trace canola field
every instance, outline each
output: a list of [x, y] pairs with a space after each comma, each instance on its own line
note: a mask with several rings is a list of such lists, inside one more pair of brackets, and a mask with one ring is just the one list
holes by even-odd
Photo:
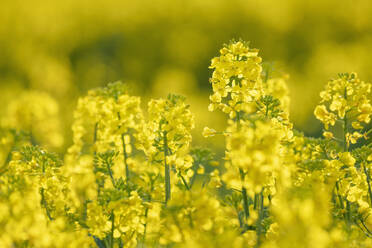
[[371, 74], [372, 21], [369, 17], [372, 5], [369, 1], [315, 1], [308, 3], [292, 0], [278, 1], [169, 1], [78, 1], [50, 2], [43, 0], [28, 2], [4, 0], [0, 5], [0, 193], [0, 247], [30, 247], [169, 248], [173, 247], [302, 248], [372, 248], [372, 160], [371, 123], [372, 111]]

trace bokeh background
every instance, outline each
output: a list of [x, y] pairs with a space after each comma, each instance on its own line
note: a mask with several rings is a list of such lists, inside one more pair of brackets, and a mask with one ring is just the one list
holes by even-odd
[[[196, 115], [195, 143], [209, 142], [213, 145], [216, 140], [205, 141], [201, 136], [202, 127], [208, 126], [218, 129], [225, 124], [220, 114], [207, 112], [208, 96], [211, 91], [208, 79], [212, 73], [208, 68], [211, 58], [217, 55], [223, 43], [240, 38], [251, 42], [251, 46], [259, 49], [263, 60], [271, 65], [276, 73], [290, 76], [288, 80], [291, 97], [291, 118], [296, 128], [303, 131], [308, 135], [319, 136], [321, 132], [321, 125], [313, 116], [313, 110], [319, 99], [319, 92], [327, 81], [339, 72], [356, 71], [364, 81], [372, 81], [372, 0], [314, 0], [310, 1], [292, 0], [132, 0], [67, 0], [59, 1], [37, 0], [30, 1], [14, 0], [0, 0], [0, 112], [3, 123], [10, 111], [17, 114], [23, 107], [28, 107], [30, 100], [21, 101], [16, 112], [13, 104], [29, 91], [44, 97], [34, 96], [32, 102], [45, 101], [56, 120], [47, 122], [33, 123], [35, 129], [42, 133], [43, 129], [60, 122], [61, 137], [54, 136], [55, 144], [48, 144], [61, 152], [71, 143], [71, 124], [75, 105], [79, 96], [86, 94], [87, 90], [118, 80], [128, 83], [134, 95], [142, 95], [144, 108], [149, 97], [162, 97], [170, 93], [184, 94]], [[20, 125], [27, 120], [20, 112], [18, 118], [13, 119], [13, 125]], [[53, 105], [53, 98], [57, 106]]]

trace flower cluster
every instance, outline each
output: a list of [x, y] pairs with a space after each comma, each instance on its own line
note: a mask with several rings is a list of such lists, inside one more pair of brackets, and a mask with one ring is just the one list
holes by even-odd
[[20, 130], [28, 134], [32, 145], [42, 144], [50, 148], [56, 148], [61, 146], [64, 141], [61, 131], [61, 122], [59, 118], [59, 106], [55, 99], [54, 99], [46, 93], [37, 91], [31, 91], [29, 92], [25, 92], [19, 95], [17, 99], [14, 100], [8, 105], [6, 113], [2, 121], [2, 126], [11, 129]]
[[[129, 94], [125, 84], [118, 82], [92, 90], [78, 100], [72, 127], [73, 135], [72, 144], [63, 158], [36, 145], [40, 142], [48, 146], [54, 143], [46, 136], [57, 127], [55, 102], [43, 94], [23, 96], [9, 108], [9, 112], [0, 123], [0, 247], [98, 247], [102, 248], [125, 247], [260, 247], [264, 248], [297, 247], [372, 247], [372, 187], [371, 183], [372, 153], [368, 125], [372, 114], [370, 99], [371, 84], [360, 81], [355, 73], [339, 75], [338, 79], [330, 81], [321, 95], [322, 101], [313, 113], [325, 126], [324, 138], [308, 137], [294, 129], [289, 117], [289, 95], [285, 77], [272, 77], [264, 71], [256, 50], [248, 47], [247, 42], [232, 42], [221, 49], [219, 57], [213, 59], [211, 67], [214, 71], [211, 79], [213, 90], [209, 110], [223, 110], [228, 117], [225, 130], [219, 131], [206, 127], [202, 134], [207, 137], [222, 135], [225, 140], [225, 150], [215, 152], [203, 147], [193, 147], [192, 136], [195, 119], [184, 97], [170, 94], [166, 99], [153, 99], [148, 102], [147, 111], [142, 111], [140, 98]], [[50, 127], [45, 134], [35, 128], [34, 124], [43, 125], [45, 121]], [[30, 105], [22, 110], [20, 103]], [[338, 122], [343, 128], [337, 129]]]
[[254, 102], [261, 94], [262, 85], [261, 76], [262, 66], [260, 65], [261, 59], [258, 55], [258, 50], [249, 48], [247, 43], [239, 41], [230, 43], [220, 50], [220, 56], [212, 59], [212, 62], [210, 68], [215, 70], [210, 80], [213, 88], [213, 95], [210, 96], [211, 103], [208, 110], [212, 111], [216, 109], [219, 109], [230, 116], [230, 118], [235, 118], [238, 112], [243, 111], [249, 113], [255, 110]]
[[269, 122], [258, 121], [251, 123], [246, 121], [242, 121], [239, 123], [232, 123], [226, 131], [231, 134], [226, 137], [226, 162], [225, 166], [227, 170], [222, 179], [232, 188], [241, 189], [243, 186], [251, 191], [251, 195], [261, 192], [265, 186], [269, 186], [273, 180], [273, 174], [278, 169], [280, 162], [280, 132]]
[[184, 97], [176, 95], [169, 95], [167, 99], [151, 100], [148, 105], [149, 119], [145, 130], [142, 134], [143, 138], [143, 144], [148, 144], [143, 146], [145, 153], [154, 164], [160, 164], [164, 166], [165, 188], [165, 201], [169, 200], [171, 196], [171, 171], [175, 171], [177, 175], [188, 188], [188, 182], [194, 173], [191, 169], [193, 160], [189, 152], [190, 143], [192, 142], [191, 131], [194, 127], [194, 117], [185, 101]]
[[93, 242], [88, 236], [87, 230], [81, 228], [76, 220], [70, 215], [67, 182], [67, 178], [61, 174], [61, 162], [56, 156], [36, 147], [26, 146], [21, 151], [13, 154], [12, 159], [8, 165], [6, 171], [1, 175], [0, 202], [1, 215], [0, 219], [1, 223], [0, 245], [3, 247], [24, 246], [37, 247], [90, 247]]
[[[367, 124], [370, 122], [372, 113], [372, 106], [370, 102], [371, 92], [371, 84], [361, 81], [358, 77], [356, 73], [342, 73], [344, 74], [339, 74], [338, 79], [332, 80], [328, 83], [325, 90], [320, 93], [321, 99], [320, 105], [316, 106], [314, 113], [317, 119], [319, 119], [324, 125], [326, 130], [328, 130], [330, 126], [334, 126], [338, 120], [343, 123], [344, 134], [342, 138], [344, 139], [344, 146], [349, 148], [350, 144], [355, 144], [357, 140], [363, 137], [362, 130], [364, 129], [363, 124]], [[331, 132], [327, 131], [323, 133], [325, 137], [330, 138], [334, 136]]]

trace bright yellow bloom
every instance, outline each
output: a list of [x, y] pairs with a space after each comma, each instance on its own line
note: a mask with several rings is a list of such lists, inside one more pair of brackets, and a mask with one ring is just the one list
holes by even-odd
[[323, 136], [328, 139], [332, 139], [333, 137], [333, 133], [331, 132], [323, 132]]
[[216, 130], [206, 127], [203, 129], [203, 133], [202, 135], [207, 138], [207, 137], [211, 137], [215, 135], [217, 133]]
[[231, 43], [220, 50], [220, 56], [213, 58], [209, 68], [214, 69], [212, 77], [210, 80], [213, 88], [213, 95], [210, 96], [211, 103], [209, 107], [210, 112], [219, 109], [228, 114], [230, 118], [235, 118], [237, 113], [241, 111], [248, 113], [252, 112], [255, 108], [254, 102], [261, 94], [262, 88], [262, 84], [260, 75], [262, 70], [260, 63], [262, 59], [256, 55], [258, 55], [258, 50], [254, 49], [250, 49], [246, 43], [240, 41]]
[[370, 102], [371, 84], [360, 80], [356, 73], [343, 73], [336, 79], [329, 81], [325, 88], [325, 90], [320, 93], [321, 99], [320, 105], [316, 106], [314, 113], [317, 119], [318, 119], [324, 124], [325, 129], [329, 129], [329, 125], [333, 126], [337, 120], [342, 121], [344, 128], [344, 137], [349, 145], [349, 143], [355, 144], [359, 136], [354, 133], [351, 138], [350, 129], [355, 129], [359, 130], [363, 129], [362, 123], [369, 123], [372, 113], [372, 107]]
[[325, 105], [319, 105], [315, 108], [314, 112], [314, 116], [315, 115], [317, 119], [321, 120], [324, 124], [326, 129], [328, 129], [330, 124], [331, 126], [335, 125], [336, 117], [333, 113], [329, 113]]

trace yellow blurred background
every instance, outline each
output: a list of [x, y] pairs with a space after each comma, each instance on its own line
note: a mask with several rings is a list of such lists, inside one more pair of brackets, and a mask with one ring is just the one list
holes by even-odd
[[[215, 138], [205, 142], [200, 133], [204, 125], [221, 130], [224, 123], [220, 114], [207, 112], [211, 89], [208, 80], [212, 72], [208, 68], [211, 58], [216, 56], [223, 43], [240, 38], [251, 42], [252, 47], [260, 49], [260, 55], [264, 61], [270, 63], [277, 74], [290, 74], [288, 82], [291, 94], [291, 118], [296, 128], [311, 136], [320, 136], [321, 125], [313, 116], [313, 110], [319, 99], [319, 92], [327, 81], [341, 72], [357, 72], [363, 80], [371, 82], [372, 76], [372, 61], [370, 53], [372, 48], [372, 0], [314, 0], [310, 1], [294, 0], [146, 0], [68, 0], [58, 1], [36, 0], [31, 1], [11, 0], [0, 0], [0, 114], [6, 117], [10, 107], [26, 91], [39, 92], [36, 94], [47, 94], [56, 100], [59, 110], [60, 128], [64, 141], [59, 142], [59, 149], [65, 149], [71, 142], [71, 131], [72, 113], [79, 96], [86, 94], [87, 90], [118, 80], [130, 83], [133, 94], [143, 96], [143, 106], [150, 97], [162, 97], [170, 93], [185, 94], [196, 116], [195, 144], [204, 142], [215, 143]], [[56, 115], [52, 108], [49, 112]], [[18, 121], [23, 121], [21, 116]]]

